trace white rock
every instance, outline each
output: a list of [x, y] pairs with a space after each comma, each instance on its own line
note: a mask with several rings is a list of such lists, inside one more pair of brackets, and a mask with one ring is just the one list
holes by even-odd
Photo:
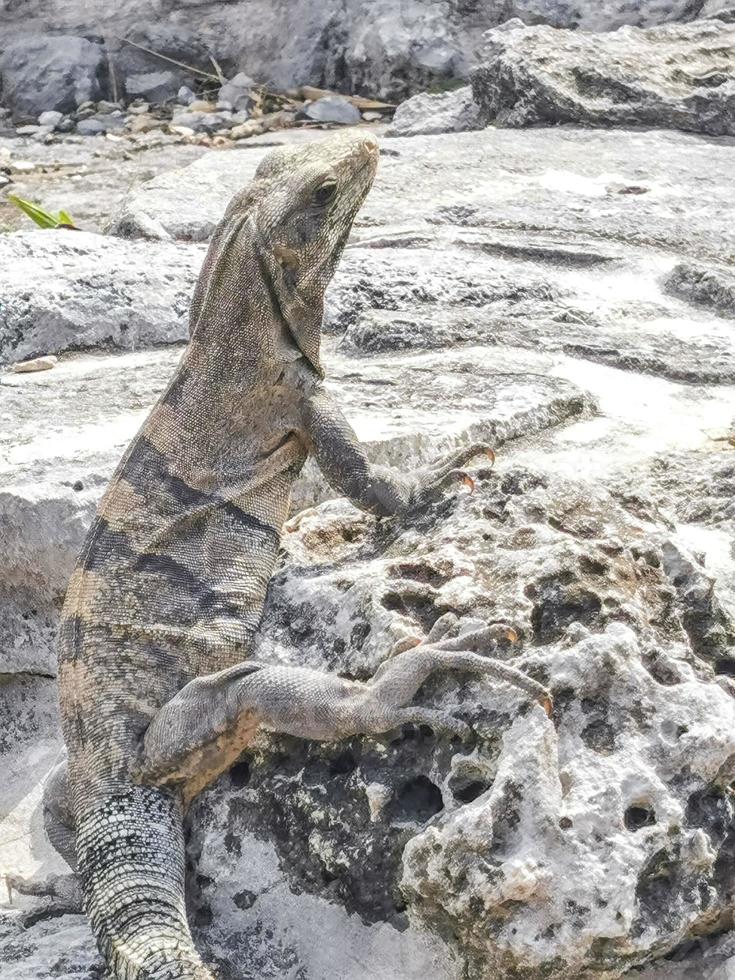
[[54, 368], [58, 362], [58, 358], [53, 355], [48, 355], [14, 363], [12, 368], [15, 373], [29, 373], [48, 370]]
[[421, 93], [400, 104], [388, 129], [386, 135], [391, 136], [406, 136], [425, 135], [481, 129], [484, 124], [480, 109], [473, 100], [471, 87], [466, 86], [454, 91], [438, 94]]
[[43, 127], [49, 127], [54, 130], [58, 124], [64, 117], [63, 113], [53, 110], [48, 110], [39, 114], [38, 121], [39, 125]]

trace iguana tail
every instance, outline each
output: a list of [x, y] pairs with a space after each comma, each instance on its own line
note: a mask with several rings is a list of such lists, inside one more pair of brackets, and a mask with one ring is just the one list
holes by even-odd
[[181, 810], [175, 799], [164, 791], [152, 787], [134, 786], [124, 793], [115, 795], [77, 822], [77, 854], [87, 913], [99, 947], [114, 980], [214, 980], [214, 975], [204, 965], [195, 948], [186, 917], [184, 894], [185, 854]]

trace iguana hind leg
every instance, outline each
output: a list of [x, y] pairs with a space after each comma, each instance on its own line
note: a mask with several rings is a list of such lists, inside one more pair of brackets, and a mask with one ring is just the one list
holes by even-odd
[[466, 735], [469, 726], [447, 713], [408, 704], [433, 671], [449, 669], [501, 679], [525, 690], [550, 713], [552, 697], [542, 685], [513, 668], [474, 651], [494, 648], [498, 629], [491, 627], [458, 637], [420, 644], [386, 661], [367, 684], [304, 668], [247, 663], [192, 681], [162, 708], [147, 731], [142, 745], [140, 780], [157, 785], [180, 785], [186, 802], [231, 765], [260, 728], [321, 741], [334, 741], [357, 734], [380, 734], [408, 722], [424, 723], [457, 735]]

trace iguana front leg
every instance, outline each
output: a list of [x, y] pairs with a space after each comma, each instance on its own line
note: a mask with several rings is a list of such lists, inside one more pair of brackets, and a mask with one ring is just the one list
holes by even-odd
[[142, 746], [139, 780], [157, 785], [180, 786], [186, 802], [231, 765], [260, 728], [320, 741], [335, 741], [357, 734], [381, 734], [409, 722], [427, 724], [437, 730], [465, 737], [470, 728], [451, 714], [409, 704], [424, 681], [436, 670], [449, 669], [501, 679], [521, 688], [551, 712], [551, 695], [542, 685], [512, 667], [475, 652], [494, 648], [498, 629], [491, 627], [455, 638], [420, 644], [386, 661], [368, 683], [347, 680], [334, 675], [303, 668], [246, 664], [192, 681], [162, 708], [147, 731]]
[[304, 404], [303, 420], [312, 451], [320, 468], [331, 485], [361, 508], [379, 516], [388, 516], [404, 513], [422, 506], [439, 496], [443, 488], [453, 482], [462, 482], [472, 487], [474, 482], [462, 467], [477, 455], [484, 454], [494, 461], [494, 453], [489, 446], [478, 442], [454, 451], [435, 463], [405, 473], [395, 469], [371, 464], [355, 433], [343, 415], [323, 389], [318, 389]]

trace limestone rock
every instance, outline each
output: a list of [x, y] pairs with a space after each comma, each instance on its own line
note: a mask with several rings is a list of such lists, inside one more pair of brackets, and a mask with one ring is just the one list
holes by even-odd
[[[552, 722], [509, 687], [446, 675], [425, 684], [421, 700], [454, 709], [474, 725], [474, 739], [454, 744], [424, 728], [324, 747], [264, 736], [196, 805], [190, 816], [190, 918], [200, 946], [225, 980], [292, 976], [310, 980], [515, 980], [519, 977], [618, 980], [638, 964], [654, 963], [653, 980], [724, 980], [735, 950], [724, 934], [732, 920], [735, 562], [733, 341], [726, 289], [735, 236], [728, 208], [733, 149], [727, 141], [669, 132], [611, 132], [556, 129], [473, 131], [385, 141], [378, 177], [328, 297], [324, 351], [328, 385], [375, 461], [408, 468], [472, 439], [486, 438], [499, 449], [495, 470], [478, 460], [474, 494], [463, 488], [408, 520], [376, 521], [336, 498], [312, 464], [300, 476], [256, 656], [368, 677], [398, 639], [421, 638], [436, 619], [453, 612], [467, 629], [480, 620], [512, 622], [521, 640], [493, 652], [552, 685], [557, 708]], [[60, 870], [42, 830], [37, 800], [59, 750], [53, 641], [61, 598], [79, 545], [113, 467], [173, 370], [181, 346], [149, 347], [183, 336], [186, 301], [204, 249], [182, 239], [205, 240], [233, 192], [249, 178], [274, 140], [297, 144], [322, 135], [295, 129], [271, 134], [144, 184], [129, 194], [116, 228], [163, 241], [123, 241], [74, 232], [3, 236], [0, 313], [8, 351], [66, 349], [53, 372], [0, 375], [0, 672], [3, 682], [0, 757], [8, 788], [0, 803], [0, 866], [26, 874]], [[78, 916], [19, 927], [23, 900], [0, 891], [0, 952], [3, 980], [86, 979], [101, 972], [88, 931]], [[32, 143], [33, 161], [10, 160], [18, 183], [61, 150]], [[89, 140], [62, 147], [67, 162], [93, 158]], [[94, 185], [68, 184], [81, 215]], [[121, 324], [131, 322], [145, 339], [127, 349]], [[139, 159], [171, 162], [172, 148]], [[130, 275], [124, 316], [117, 291]], [[125, 157], [103, 161], [127, 176]]]
[[485, 117], [503, 126], [518, 127], [541, 124], [574, 123], [589, 126], [614, 127], [664, 127], [718, 136], [735, 134], [735, 28], [716, 19], [645, 29], [626, 27], [605, 35], [556, 30], [545, 26], [529, 27], [517, 22], [487, 33], [482, 65], [472, 71], [472, 92]]
[[188, 303], [204, 252], [198, 247], [185, 248], [164, 243], [132, 243], [83, 232], [24, 232], [0, 236], [0, 291], [0, 362], [21, 360], [38, 355], [90, 348], [136, 349], [143, 345], [153, 345], [186, 339]]
[[406, 136], [425, 135], [481, 129], [484, 123], [480, 110], [474, 100], [469, 85], [453, 91], [439, 94], [431, 94], [423, 93], [416, 95], [399, 105], [386, 135], [391, 136]]
[[[357, 92], [398, 100], [448, 80], [466, 77], [469, 67], [476, 62], [483, 31], [518, 16], [526, 23], [604, 32], [626, 24], [648, 26], [686, 18], [699, 5], [691, 0], [602, 0], [580, 4], [571, 0], [489, 0], [481, 5], [440, 0], [405, 0], [399, 5], [382, 0], [330, 0], [317, 4], [310, 0], [274, 4], [271, 0], [223, 0], [186, 6], [186, 16], [171, 3], [152, 13], [148, 0], [130, 0], [114, 6], [75, 0], [26, 0], [21, 4], [6, 4], [2, 23], [9, 39], [32, 30], [45, 37], [47, 45], [55, 43], [54, 35], [99, 36], [101, 23], [119, 84], [134, 75], [165, 71], [177, 75], [180, 85], [193, 86], [197, 75], [118, 39], [124, 38], [185, 65], [211, 72], [210, 53], [229, 76], [243, 71], [280, 89], [310, 83], [350, 93]], [[733, 8], [727, 0], [707, 0], [702, 14]]]
[[14, 373], [29, 373], [53, 369], [58, 362], [58, 358], [54, 355], [45, 355], [28, 360], [15, 362], [13, 366]]
[[[281, 941], [298, 936], [288, 930], [289, 912], [265, 897], [278, 874], [275, 867], [246, 893], [242, 891], [245, 869], [264, 862], [256, 838], [273, 842], [289, 885], [336, 904], [370, 922], [429, 927], [434, 936], [454, 937], [464, 975], [479, 978], [545, 975], [553, 978], [599, 972], [611, 978], [719, 922], [733, 903], [730, 864], [735, 701], [693, 654], [683, 622], [670, 600], [671, 581], [661, 556], [668, 536], [635, 518], [591, 487], [512, 468], [487, 478], [475, 495], [447, 500], [431, 517], [383, 530], [345, 504], [326, 504], [304, 517], [284, 542], [291, 560], [273, 582], [258, 657], [346, 671], [351, 676], [368, 677], [400, 636], [423, 634], [436, 619], [451, 610], [471, 624], [479, 619], [512, 622], [523, 639], [522, 649], [497, 652], [553, 686], [557, 706], [553, 723], [510, 688], [449, 676], [425, 686], [428, 703], [455, 710], [479, 732], [475, 741], [462, 747], [422, 730], [319, 748], [284, 737], [264, 741], [194, 806], [190, 823], [199, 876], [193, 915], [212, 926], [202, 932], [229, 980], [265, 914]], [[247, 910], [236, 929], [222, 927], [235, 906]], [[437, 976], [457, 976], [446, 962]]]
[[664, 288], [667, 292], [695, 303], [703, 305], [732, 316], [735, 312], [735, 275], [730, 269], [723, 267], [708, 267], [692, 263], [680, 263], [674, 267], [664, 281]]
[[[523, 232], [552, 240], [573, 251], [578, 239], [658, 249], [664, 243], [676, 252], [728, 262], [735, 251], [735, 227], [722, 203], [730, 194], [731, 149], [724, 143], [707, 143], [691, 135], [672, 132], [609, 132], [557, 128], [550, 130], [485, 130], [455, 134], [447, 141], [421, 136], [384, 143], [377, 181], [359, 215], [352, 240], [375, 238], [375, 249], [403, 240], [431, 239], [437, 229]], [[233, 194], [249, 180], [274, 142], [293, 144], [323, 138], [323, 133], [297, 129], [249, 140], [247, 153], [238, 150], [206, 154], [188, 167], [163, 174], [133, 189], [111, 221], [111, 232], [146, 237], [144, 220], [176, 239], [203, 241], [209, 237]], [[682, 201], [696, 197], [698, 207], [685, 209]], [[448, 181], [448, 173], [463, 175], [461, 181]], [[657, 163], [664, 157], [667, 162], [665, 175]]]
[[38, 118], [39, 125], [44, 126], [51, 126], [52, 128], [56, 128], [63, 118], [63, 113], [58, 111], [48, 110], [40, 114]]

